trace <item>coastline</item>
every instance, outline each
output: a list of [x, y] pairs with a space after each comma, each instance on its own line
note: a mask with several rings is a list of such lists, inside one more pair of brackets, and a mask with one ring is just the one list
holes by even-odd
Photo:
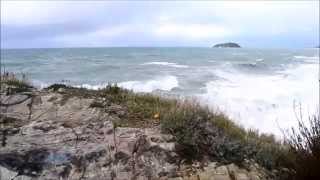
[[76, 86], [96, 89], [105, 87], [108, 82], [116, 83], [123, 88], [131, 89], [136, 92], [148, 92], [155, 91], [166, 94], [182, 96], [195, 97], [203, 103], [213, 109], [219, 109], [236, 121], [248, 128], [252, 128], [267, 133], [273, 133], [278, 136], [282, 136], [280, 129], [285, 129], [296, 126], [293, 106], [295, 102], [302, 103], [305, 117], [316, 110], [318, 95], [318, 90], [316, 86], [318, 69], [318, 51], [314, 50], [292, 49], [275, 50], [269, 49], [251, 49], [243, 48], [239, 49], [189, 48], [155, 48], [151, 49], [135, 48], [112, 49], [108, 48], [90, 48], [86, 49], [58, 49], [52, 50], [34, 49], [26, 51], [3, 51], [3, 67], [10, 71], [27, 73], [35, 86], [44, 87], [54, 83], [64, 83]]
[[[15, 174], [20, 176], [50, 178], [67, 177], [71, 179], [95, 177], [95, 178], [110, 177], [121, 179], [125, 177], [138, 177], [142, 178], [153, 177], [162, 179], [177, 178], [190, 179], [200, 177], [222, 177], [229, 179], [236, 177], [244, 177], [248, 179], [276, 179], [293, 173], [284, 166], [288, 153], [284, 145], [274, 139], [272, 135], [261, 134], [256, 131], [248, 131], [234, 123], [223, 114], [216, 112], [212, 112], [196, 103], [189, 101], [182, 102], [153, 95], [137, 93], [110, 85], [100, 90], [91, 90], [56, 84], [42, 90], [27, 88], [20, 91], [23, 85], [17, 87], [19, 91], [7, 96], [3, 94], [1, 98], [10, 104], [25, 98], [29, 95], [31, 97], [19, 104], [6, 108], [5, 116], [2, 116], [6, 130], [6, 145], [0, 151], [1, 176], [8, 177]], [[12, 82], [9, 86], [14, 89]]]

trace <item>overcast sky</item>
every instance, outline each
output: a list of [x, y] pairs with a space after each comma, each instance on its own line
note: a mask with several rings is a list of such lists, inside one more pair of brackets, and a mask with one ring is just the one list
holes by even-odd
[[85, 47], [108, 46], [194, 46], [209, 47], [216, 43], [231, 41], [237, 42], [244, 47], [296, 48], [313, 47], [319, 45], [319, 1], [261, 1], [235, 2], [237, 1], [214, 2], [204, 1], [200, 2], [172, 1], [161, 2], [157, 1], [137, 1], [133, 2], [119, 1], [96, 1], [92, 2], [82, 1], [56, 1], [52, 2], [46, 1], [42, 2], [36, 1], [1, 1], [1, 44], [3, 48], [63, 47]]

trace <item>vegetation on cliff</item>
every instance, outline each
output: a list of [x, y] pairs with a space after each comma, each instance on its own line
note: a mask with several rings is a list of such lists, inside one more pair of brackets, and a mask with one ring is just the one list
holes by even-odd
[[286, 142], [289, 144], [291, 152], [293, 155], [291, 160], [293, 167], [291, 167], [295, 170], [294, 179], [320, 179], [320, 174], [319, 170], [320, 164], [320, 126], [319, 111], [318, 114], [313, 115], [309, 117], [309, 121], [305, 122], [302, 118], [302, 116], [298, 117], [298, 128], [293, 130], [289, 133], [286, 134]]

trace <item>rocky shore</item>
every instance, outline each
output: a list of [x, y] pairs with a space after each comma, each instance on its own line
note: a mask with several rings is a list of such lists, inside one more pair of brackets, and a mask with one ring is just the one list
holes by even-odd
[[247, 180], [280, 179], [280, 174], [284, 174], [289, 170], [285, 168], [269, 170], [261, 166], [252, 159], [245, 158], [240, 164], [213, 158], [205, 158], [190, 161], [180, 154], [181, 145], [173, 135], [162, 131], [157, 114], [149, 120], [153, 123], [143, 126], [138, 124], [124, 126], [122, 120], [128, 118], [132, 112], [128, 107], [114, 101], [108, 101], [108, 96], [100, 97], [88, 90], [54, 86], [42, 90], [32, 89], [26, 92], [12, 93], [1, 93], [1, 129], [2, 145], [0, 149], [0, 180], [66, 179], [88, 179], [92, 180], [107, 179], [114, 180], [139, 179], [165, 179], [178, 180], [182, 179], [203, 180]]

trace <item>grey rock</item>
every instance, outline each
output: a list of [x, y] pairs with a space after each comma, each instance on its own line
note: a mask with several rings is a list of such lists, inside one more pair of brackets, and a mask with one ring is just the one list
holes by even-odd
[[250, 180], [250, 179], [246, 173], [235, 173], [234, 178], [236, 180]]
[[14, 178], [14, 180], [32, 180], [32, 178], [31, 177], [20, 175], [22, 176], [18, 176], [17, 177], [18, 173], [14, 171], [12, 171], [4, 167], [0, 166], [0, 180], [9, 180]]
[[65, 88], [60, 88], [56, 91], [60, 93], [65, 93], [66, 92]]
[[249, 172], [248, 177], [249, 175], [250, 180], [260, 180], [260, 177], [258, 173], [256, 172]]
[[[205, 179], [224, 179], [229, 180], [232, 173], [241, 179], [245, 177], [261, 177], [261, 168], [252, 169], [249, 173], [233, 165], [218, 166], [217, 162], [206, 162], [207, 166], [202, 168], [201, 162], [194, 162], [191, 166], [183, 161], [177, 152], [177, 145], [172, 135], [163, 134], [159, 127], [147, 128], [114, 127], [113, 121], [122, 120], [119, 118], [127, 113], [127, 109], [119, 105], [114, 105], [104, 108], [93, 108], [89, 106], [95, 99], [71, 97], [63, 105], [59, 104], [63, 98], [62, 94], [45, 91], [33, 94], [33, 100], [29, 99], [11, 107], [5, 109], [1, 106], [1, 112], [5, 114], [10, 122], [5, 125], [11, 130], [7, 137], [7, 145], [0, 148], [0, 179], [7, 179], [20, 174], [16, 179], [30, 180], [39, 179], [90, 179], [94, 180], [107, 179], [114, 180], [135, 178], [140, 179], [187, 179], [187, 177]], [[27, 96], [22, 95], [14, 97], [10, 101], [23, 99]], [[69, 91], [63, 88], [60, 92]], [[9, 99], [9, 97], [3, 96], [1, 98]], [[217, 143], [216, 139], [211, 141]]]

